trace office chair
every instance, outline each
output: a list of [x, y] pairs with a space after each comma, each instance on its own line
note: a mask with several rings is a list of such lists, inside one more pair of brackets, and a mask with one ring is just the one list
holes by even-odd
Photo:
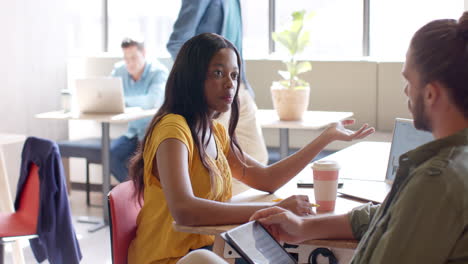
[[67, 140], [61, 141], [57, 143], [59, 147], [62, 158], [69, 158], [73, 157], [80, 158], [84, 158], [86, 161], [86, 203], [89, 207], [91, 205], [90, 200], [90, 178], [89, 173], [90, 169], [90, 164], [102, 164], [101, 159], [101, 140], [98, 138], [85, 138], [87, 139], [71, 140]]
[[37, 223], [39, 212], [39, 194], [40, 190], [39, 173], [39, 167], [32, 162], [29, 169], [28, 177], [20, 197], [19, 209], [13, 213], [0, 213], [0, 264], [4, 264], [4, 243], [11, 242], [21, 238], [31, 239], [37, 237]]
[[127, 264], [127, 257], [129, 244], [132, 241], [136, 234], [137, 223], [136, 222], [137, 216], [141, 209], [140, 205], [133, 196], [134, 188], [132, 181], [127, 181], [119, 184], [110, 191], [108, 195], [108, 204], [110, 220], [110, 228], [111, 244], [112, 260], [113, 264]]

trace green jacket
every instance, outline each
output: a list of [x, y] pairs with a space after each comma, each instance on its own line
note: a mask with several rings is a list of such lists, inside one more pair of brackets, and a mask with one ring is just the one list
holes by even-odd
[[384, 202], [380, 205], [367, 204], [353, 210], [349, 215], [354, 237], [361, 239], [351, 263], [393, 264], [418, 263], [468, 263], [468, 128], [451, 136], [431, 142], [402, 155], [399, 160], [399, 168], [391, 190]]

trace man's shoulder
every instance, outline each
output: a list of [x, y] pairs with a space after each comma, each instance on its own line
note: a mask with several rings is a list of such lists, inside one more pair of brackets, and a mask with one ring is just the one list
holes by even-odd
[[468, 145], [460, 145], [454, 146], [444, 148], [426, 162], [420, 166], [426, 168], [443, 169], [463, 166], [466, 171], [468, 168], [466, 161], [468, 158]]
[[150, 73], [165, 72], [167, 72], [168, 71], [166, 66], [162, 64], [159, 60], [155, 59], [151, 59], [153, 60], [148, 60], [146, 63], [148, 64], [149, 70]]
[[459, 146], [449, 147], [443, 149], [418, 167], [414, 172], [424, 177], [440, 177], [446, 184], [462, 186], [468, 186], [468, 163], [466, 162], [468, 159], [468, 146], [464, 145]]
[[114, 65], [113, 71], [114, 75], [116, 75], [120, 76], [127, 73], [127, 71], [126, 66], [124, 60], [117, 62]]

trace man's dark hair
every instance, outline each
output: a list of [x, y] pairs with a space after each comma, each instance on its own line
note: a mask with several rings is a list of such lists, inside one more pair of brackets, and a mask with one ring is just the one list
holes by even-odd
[[144, 48], [144, 42], [142, 41], [138, 41], [134, 39], [130, 38], [126, 37], [128, 38], [124, 38], [121, 43], [121, 47], [122, 49], [134, 46], [136, 46], [141, 52]]
[[448, 19], [436, 20], [429, 23], [424, 26], [416, 32], [411, 41], [410, 47], [415, 66], [421, 76], [423, 85], [433, 81], [438, 81], [445, 85], [448, 89], [449, 95], [459, 110], [468, 118], [468, 11], [465, 11], [459, 20]]

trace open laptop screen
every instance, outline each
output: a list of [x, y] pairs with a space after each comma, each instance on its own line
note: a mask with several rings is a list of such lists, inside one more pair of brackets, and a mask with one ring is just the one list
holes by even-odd
[[76, 95], [79, 111], [83, 113], [90, 113], [94, 114], [105, 113], [124, 113], [125, 107], [122, 80], [121, 78], [113, 77], [91, 77], [93, 78], [76, 79]]
[[413, 124], [413, 120], [408, 119], [396, 118], [392, 142], [387, 170], [386, 181], [393, 182], [396, 175], [397, 169], [399, 165], [399, 157], [403, 154], [433, 140], [432, 133], [416, 129]]

